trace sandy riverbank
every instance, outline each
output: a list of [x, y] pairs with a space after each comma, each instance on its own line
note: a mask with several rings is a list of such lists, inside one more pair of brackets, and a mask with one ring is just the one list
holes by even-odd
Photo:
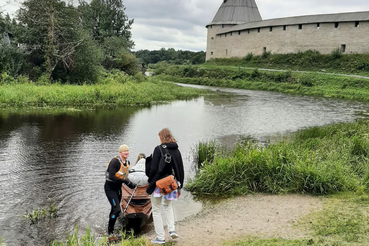
[[[299, 219], [312, 212], [322, 209], [323, 203], [321, 198], [308, 196], [296, 195], [269, 195], [257, 194], [225, 200], [215, 205], [207, 205], [199, 214], [189, 217], [184, 220], [177, 223], [176, 229], [181, 238], [176, 240], [176, 245], [222, 245], [224, 241], [233, 240], [239, 237], [250, 235], [266, 238], [273, 237], [293, 239], [298, 238], [302, 238], [306, 236], [306, 232], [294, 226]], [[152, 231], [146, 235], [150, 238], [155, 238], [155, 233]]]

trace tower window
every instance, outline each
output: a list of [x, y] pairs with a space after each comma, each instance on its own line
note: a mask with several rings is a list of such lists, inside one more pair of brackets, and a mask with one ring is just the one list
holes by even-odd
[[320, 23], [317, 23], [317, 29], [321, 28], [320, 27]]
[[260, 33], [260, 28], [258, 28], [258, 33]]
[[241, 31], [238, 31], [238, 35], [241, 35]]
[[302, 29], [302, 24], [299, 24], [298, 29]]
[[284, 25], [283, 28], [284, 32], [286, 29], [286, 25]]
[[270, 32], [274, 31], [273, 30], [273, 27], [270, 27]]
[[335, 28], [338, 28], [339, 24], [337, 21], [335, 24]]
[[213, 52], [211, 52], [211, 55], [213, 55]]
[[355, 23], [355, 27], [359, 27], [359, 21], [356, 21]]
[[345, 53], [346, 49], [346, 44], [341, 44], [340, 51], [340, 52]]

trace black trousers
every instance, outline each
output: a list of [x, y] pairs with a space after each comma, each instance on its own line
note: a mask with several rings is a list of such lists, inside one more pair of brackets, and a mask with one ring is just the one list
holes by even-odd
[[120, 203], [122, 195], [122, 193], [121, 189], [117, 190], [116, 189], [112, 189], [106, 182], [104, 186], [105, 193], [111, 205], [111, 210], [109, 216], [108, 230], [108, 234], [112, 234], [114, 230], [114, 226], [117, 219], [117, 218], [121, 212]]

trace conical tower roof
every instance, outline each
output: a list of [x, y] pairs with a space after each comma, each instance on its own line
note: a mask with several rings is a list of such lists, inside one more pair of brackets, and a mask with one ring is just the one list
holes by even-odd
[[262, 19], [257, 6], [255, 0], [223, 0], [223, 2], [211, 23], [206, 26], [217, 24], [215, 25], [224, 24], [242, 24], [257, 21], [261, 21]]

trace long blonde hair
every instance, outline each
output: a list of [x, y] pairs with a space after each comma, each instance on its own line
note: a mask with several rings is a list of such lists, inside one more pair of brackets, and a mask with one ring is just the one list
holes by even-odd
[[165, 128], [161, 130], [158, 135], [159, 135], [159, 136], [161, 143], [173, 143], [177, 142], [168, 128]]

